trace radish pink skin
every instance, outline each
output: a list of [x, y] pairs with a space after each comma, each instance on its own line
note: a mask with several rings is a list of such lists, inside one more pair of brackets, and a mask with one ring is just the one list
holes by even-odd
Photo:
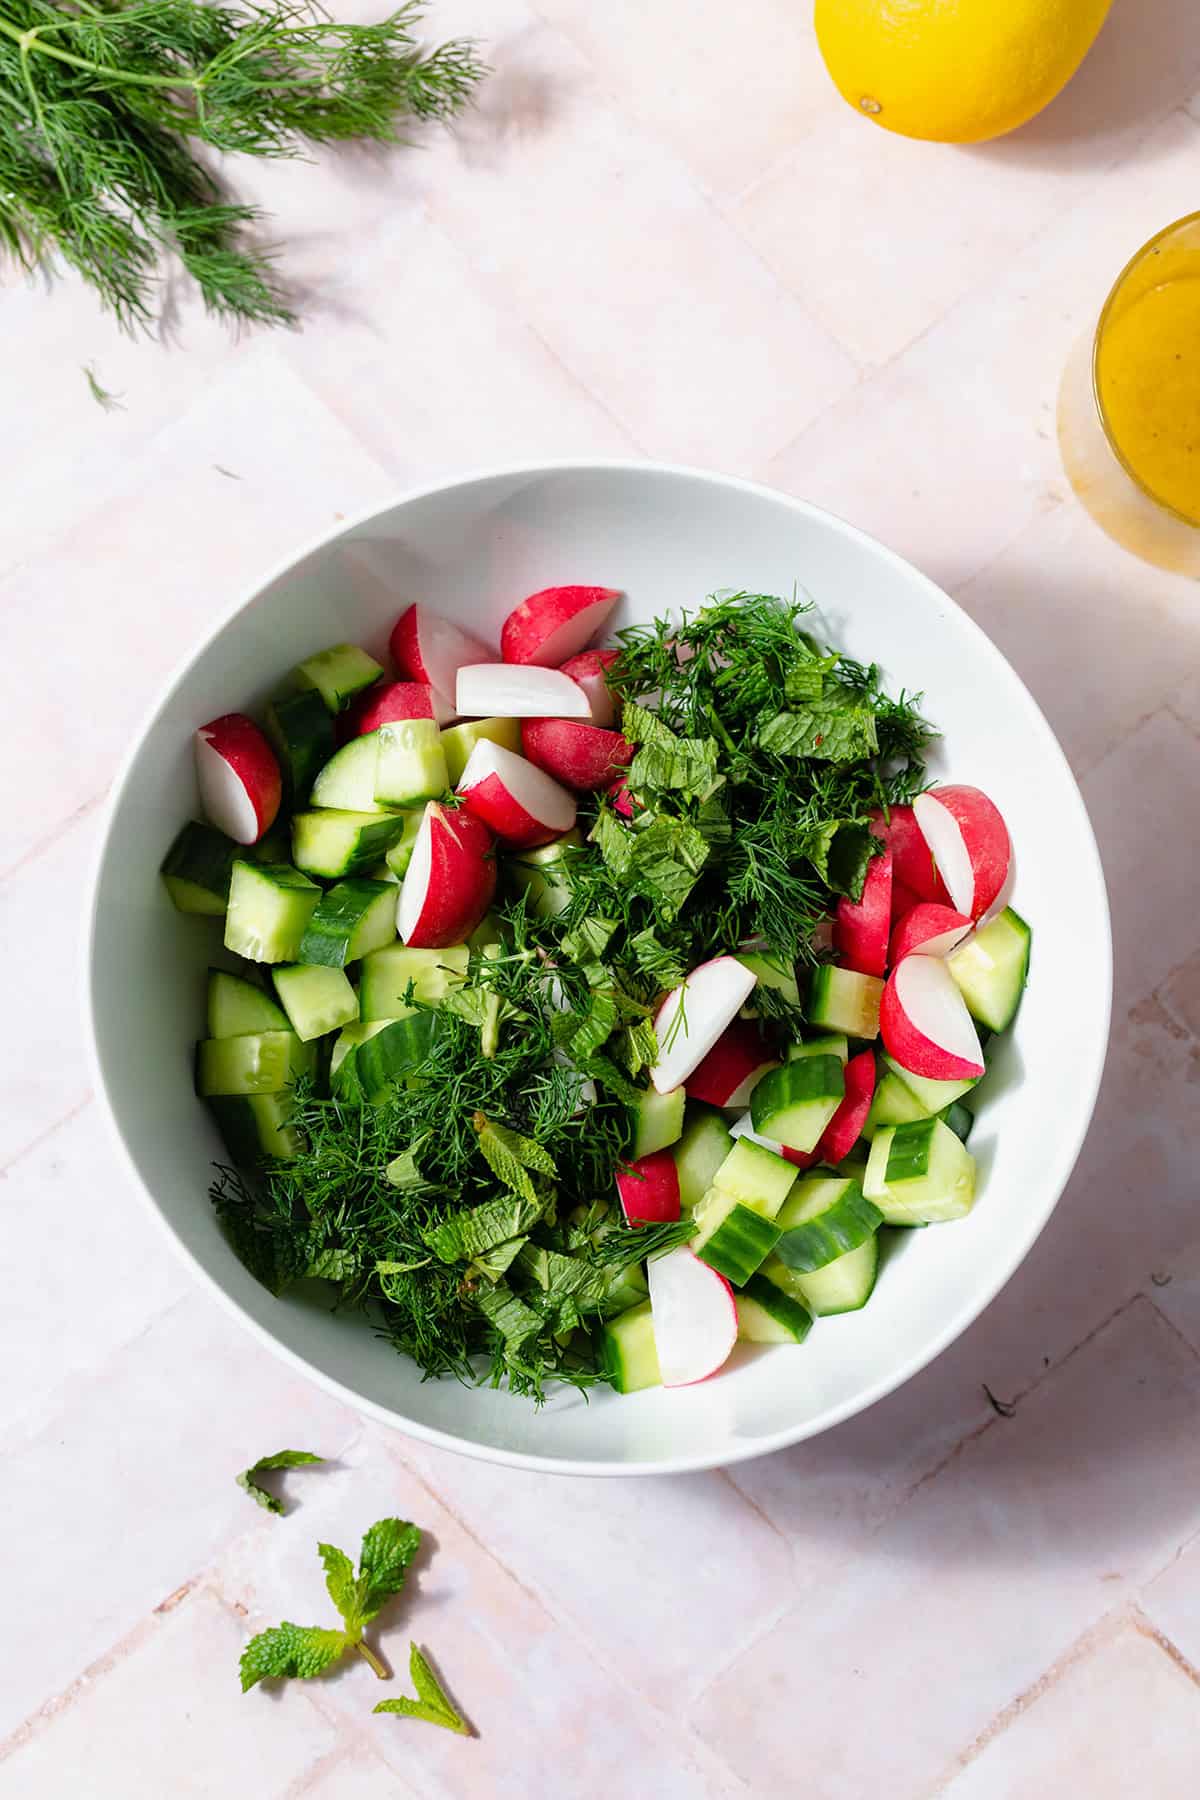
[[540, 718], [522, 720], [522, 747], [529, 760], [554, 778], [579, 791], [595, 790], [609, 785], [615, 770], [628, 765], [633, 759], [634, 749], [620, 733], [574, 720]]
[[910, 806], [892, 806], [887, 821], [878, 815], [873, 830], [885, 841], [892, 853], [893, 881], [908, 889], [917, 899], [935, 901], [949, 906], [950, 897], [934, 864], [933, 859]]
[[[421, 630], [424, 622], [420, 606], [414, 602], [400, 614], [392, 630], [389, 641], [390, 652], [399, 674], [413, 681], [430, 685], [437, 691], [437, 685], [425, 663], [421, 645]], [[496, 660], [494, 652], [480, 640], [458, 627], [439, 619], [439, 626], [455, 633], [458, 640], [458, 666]], [[443, 691], [441, 697], [452, 716], [454, 701], [453, 681], [447, 691]]]
[[492, 834], [482, 821], [464, 809], [452, 812], [433, 802], [430, 807], [431, 869], [425, 901], [413, 930], [405, 941], [412, 948], [440, 948], [462, 943], [482, 920], [494, 896], [497, 879]]
[[[705, 1264], [700, 1265], [720, 1283], [728, 1301], [730, 1317], [728, 1342], [717, 1362], [702, 1375], [689, 1382], [669, 1382], [664, 1378], [663, 1386], [672, 1388], [698, 1384], [709, 1379], [723, 1367], [733, 1349], [737, 1339], [737, 1321], [736, 1300], [732, 1286], [725, 1277]], [[680, 1246], [681, 1253], [701, 1262], [689, 1245]]]
[[886, 848], [881, 855], [872, 858], [866, 870], [861, 900], [856, 903], [844, 896], [838, 900], [834, 929], [834, 947], [843, 968], [881, 978], [886, 968], [890, 924], [893, 868], [891, 851]]
[[681, 1215], [680, 1191], [677, 1166], [672, 1151], [663, 1149], [638, 1159], [619, 1171], [616, 1178], [621, 1203], [627, 1222], [632, 1226], [655, 1223], [677, 1221]]
[[932, 789], [929, 796], [941, 805], [958, 824], [974, 877], [974, 894], [971, 909], [971, 917], [977, 920], [987, 911], [1000, 893], [1008, 876], [1011, 859], [1011, 839], [1002, 816], [992, 801], [976, 787], [951, 785]]
[[507, 844], [515, 847], [530, 848], [544, 845], [563, 835], [563, 828], [547, 826], [532, 815], [515, 799], [498, 774], [492, 773], [462, 792], [465, 808], [476, 816]]
[[869, 1049], [849, 1059], [845, 1066], [845, 1096], [818, 1143], [813, 1154], [816, 1160], [836, 1166], [848, 1155], [861, 1135], [873, 1099], [876, 1076], [875, 1057]]
[[719, 1107], [735, 1104], [732, 1095], [758, 1071], [775, 1061], [756, 1028], [748, 1021], [734, 1020], [684, 1083], [688, 1097]]
[[891, 916], [893, 925], [914, 909], [918, 905], [923, 903], [918, 895], [896, 878], [893, 857], [893, 875]]
[[[920, 902], [904, 915], [892, 932], [888, 954], [890, 964], [894, 966], [910, 954], [948, 955], [971, 929], [971, 919], [949, 907], [930, 902]], [[952, 934], [952, 940], [939, 949], [925, 948], [932, 942], [948, 935]]]
[[[198, 729], [197, 739], [204, 741], [225, 762], [244, 790], [254, 812], [257, 827], [254, 837], [235, 840], [248, 843], [257, 842], [270, 828], [278, 814], [282, 799], [282, 779], [278, 762], [268, 741], [258, 726], [244, 714], [233, 713], [219, 717]], [[223, 829], [218, 820], [212, 822]]]
[[[663, 1086], [663, 1065], [676, 1072], [670, 1060], [674, 1053], [660, 1048], [670, 1030], [675, 1016], [671, 1002], [685, 989], [694, 992], [693, 985], [706, 971], [729, 965], [728, 973], [735, 976], [733, 986], [737, 1003], [725, 1011], [721, 1031], [731, 1024], [756, 984], [752, 977], [747, 985], [745, 978], [747, 971], [732, 956], [722, 955], [711, 959], [693, 969], [682, 984], [665, 995], [655, 1014], [654, 1025], [660, 1046], [659, 1057], [650, 1072], [651, 1083], [657, 1092], [664, 1093], [685, 1084], [703, 1057], [698, 1056], [678, 1073], [674, 1082]], [[682, 1004], [687, 1005], [686, 994]], [[667, 1026], [662, 1025], [666, 1016]]]
[[597, 632], [620, 597], [620, 590], [586, 586], [565, 586], [543, 589], [521, 601], [505, 619], [501, 632], [501, 657], [505, 662], [555, 667], [582, 649]]
[[560, 671], [581, 686], [588, 697], [592, 712], [592, 724], [603, 727], [611, 726], [615, 716], [614, 696], [605, 674], [620, 654], [615, 650], [588, 650], [571, 657], [561, 665]]
[[625, 821], [632, 821], [636, 808], [640, 803], [636, 802], [629, 788], [627, 778], [621, 774], [609, 786], [608, 791], [611, 797], [611, 802], [614, 812]]
[[415, 719], [434, 719], [435, 713], [432, 688], [425, 682], [399, 681], [378, 684], [355, 698], [345, 712], [338, 715], [337, 728], [339, 740], [344, 742], [356, 736], [369, 734], [387, 723]]
[[886, 983], [881, 1001], [880, 1032], [885, 1048], [900, 1067], [921, 1078], [949, 1081], [974, 1079], [984, 1074], [984, 1065], [956, 1056], [931, 1040], [916, 1028], [901, 1005], [896, 988], [896, 971], [894, 968]]

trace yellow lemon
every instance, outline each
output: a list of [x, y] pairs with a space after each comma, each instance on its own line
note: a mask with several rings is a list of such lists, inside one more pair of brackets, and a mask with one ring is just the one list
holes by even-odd
[[956, 143], [979, 142], [1013, 130], [1035, 115], [1061, 91], [1084, 59], [1110, 10], [1111, 0], [816, 0], [815, 21], [817, 40], [833, 80], [845, 99], [879, 125], [905, 136]]

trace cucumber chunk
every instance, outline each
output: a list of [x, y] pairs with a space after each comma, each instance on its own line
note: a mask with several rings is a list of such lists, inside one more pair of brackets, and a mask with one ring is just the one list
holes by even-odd
[[[389, 1018], [368, 1022], [352, 1022], [346, 1025], [335, 1041], [331, 1051], [329, 1072], [331, 1085], [340, 1093], [342, 1088], [341, 1069], [348, 1056], [369, 1038], [377, 1034], [394, 1021]], [[347, 1091], [361, 1095], [351, 1070], [347, 1070], [345, 1085]]]
[[185, 913], [211, 916], [224, 916], [227, 907], [233, 863], [243, 853], [240, 847], [210, 825], [193, 821], [185, 824], [174, 840], [161, 866], [162, 879], [175, 907]]
[[388, 850], [385, 858], [387, 869], [396, 881], [402, 880], [412, 859], [424, 814], [424, 807], [404, 813], [405, 822], [401, 834]]
[[266, 707], [265, 730], [277, 754], [283, 779], [285, 804], [289, 811], [307, 805], [313, 783], [319, 770], [334, 755], [335, 743], [332, 717], [322, 698], [314, 689], [277, 698]]
[[363, 871], [383, 857], [405, 832], [407, 815], [330, 809], [297, 813], [292, 820], [293, 857], [297, 867], [311, 874], [331, 879]]
[[321, 896], [320, 887], [297, 869], [287, 864], [256, 864], [238, 859], [233, 866], [224, 940], [226, 947], [251, 961], [270, 963], [296, 961], [306, 925]]
[[806, 1153], [814, 1149], [845, 1095], [844, 1066], [837, 1056], [818, 1054], [788, 1061], [759, 1080], [751, 1093], [751, 1119], [755, 1131], [789, 1148]]
[[287, 1029], [290, 1022], [282, 1009], [261, 987], [243, 977], [219, 969], [209, 969], [207, 989], [207, 1031], [210, 1040]]
[[[760, 952], [738, 952], [736, 959], [756, 976], [756, 989], [769, 989], [777, 992], [794, 1005], [799, 1006], [800, 998], [794, 965], [780, 962]], [[753, 993], [742, 1013], [754, 1017], [754, 997]]]
[[599, 1360], [601, 1370], [609, 1379], [616, 1392], [626, 1394], [662, 1384], [649, 1299], [605, 1323], [601, 1337]]
[[775, 1283], [762, 1271], [750, 1276], [744, 1288], [735, 1298], [738, 1322], [738, 1337], [744, 1341], [771, 1344], [803, 1344], [811, 1328], [814, 1316], [805, 1304]]
[[316, 690], [331, 714], [341, 711], [355, 694], [372, 685], [384, 675], [383, 667], [360, 648], [350, 644], [340, 644], [313, 654], [296, 666], [288, 680], [287, 687], [292, 691]]
[[270, 1093], [239, 1096], [212, 1096], [207, 1101], [234, 1164], [249, 1168], [264, 1160], [290, 1160], [298, 1155], [301, 1145], [300, 1135], [290, 1123], [292, 1103], [290, 1094]]
[[1004, 1031], [1016, 1016], [1027, 980], [1031, 947], [1031, 928], [1011, 906], [967, 940], [947, 958], [947, 966], [974, 1019], [994, 1031]]
[[308, 922], [300, 947], [298, 960], [302, 963], [323, 965], [338, 969], [388, 945], [395, 939], [397, 898], [394, 884], [353, 877], [339, 883], [322, 895]]
[[632, 1156], [636, 1159], [671, 1146], [678, 1141], [683, 1130], [686, 1096], [685, 1090], [680, 1087], [662, 1095], [652, 1088], [645, 1090], [641, 1095], [635, 1114], [635, 1129]]
[[768, 1259], [760, 1274], [776, 1280], [783, 1270], [789, 1276], [789, 1288], [818, 1318], [860, 1310], [870, 1297], [876, 1282], [879, 1264], [879, 1232], [874, 1232], [858, 1246], [820, 1268], [809, 1271], [788, 1270], [786, 1265], [774, 1257]]
[[440, 797], [450, 786], [446, 760], [438, 727], [432, 719], [412, 719], [383, 724], [378, 734], [378, 755], [374, 781], [374, 799], [385, 806], [409, 808]]
[[806, 1016], [813, 1025], [863, 1040], [873, 1040], [878, 1036], [880, 1004], [884, 986], [882, 979], [826, 964], [816, 968], [812, 977]]
[[570, 904], [570, 886], [565, 867], [567, 850], [582, 846], [582, 837], [575, 827], [548, 845], [526, 850], [506, 859], [505, 866], [519, 895], [524, 894], [527, 910], [536, 917], [543, 919], [554, 918]]
[[714, 1176], [712, 1185], [770, 1218], [777, 1214], [794, 1184], [797, 1173], [795, 1166], [780, 1156], [746, 1137], [738, 1137]]
[[352, 987], [342, 968], [300, 964], [276, 968], [272, 973], [275, 987], [293, 1029], [303, 1042], [309, 1041], [358, 1019], [358, 1000]]
[[635, 1263], [613, 1273], [599, 1309], [602, 1318], [611, 1318], [644, 1301], [648, 1294], [648, 1283], [641, 1265]]
[[382, 1029], [364, 1038], [340, 1064], [337, 1077], [339, 1093], [348, 1098], [376, 1103], [383, 1100], [396, 1083], [419, 1076], [427, 1062], [439, 1025], [436, 1013], [421, 1011], [385, 1024]]
[[875, 1088], [870, 1110], [864, 1123], [862, 1135], [870, 1142], [881, 1127], [914, 1121], [929, 1116], [925, 1107], [903, 1080], [891, 1069], [885, 1066]]
[[693, 1213], [713, 1184], [717, 1171], [725, 1161], [733, 1145], [733, 1138], [720, 1114], [714, 1109], [697, 1105], [688, 1109], [682, 1134], [673, 1152], [679, 1178], [681, 1210], [684, 1215]]
[[376, 800], [376, 777], [381, 737], [380, 730], [355, 737], [339, 749], [320, 769], [312, 785], [310, 803], [312, 807], [343, 810], [365, 814], [386, 813], [390, 810]]
[[844, 1066], [848, 1059], [849, 1052], [848, 1039], [844, 1034], [829, 1033], [790, 1045], [786, 1053], [787, 1060], [792, 1061], [809, 1057], [831, 1055], [837, 1057]]
[[[360, 978], [360, 1016], [364, 1022], [403, 1017], [415, 1000], [435, 1005], [454, 987], [462, 984], [468, 971], [470, 952], [466, 945], [437, 949], [410, 948], [395, 942], [364, 957]], [[407, 998], [411, 983], [412, 1001]]]
[[975, 1120], [975, 1114], [960, 1102], [954, 1101], [940, 1116], [964, 1145], [968, 1142]]
[[975, 1160], [942, 1119], [934, 1118], [880, 1129], [874, 1139], [863, 1186], [865, 1196], [877, 1206], [886, 1224], [905, 1225], [941, 1222], [966, 1217], [974, 1202]]
[[289, 1029], [203, 1041], [197, 1045], [196, 1066], [196, 1091], [202, 1097], [279, 1093], [298, 1076], [311, 1073], [315, 1066], [314, 1052]]
[[776, 1246], [780, 1233], [775, 1221], [719, 1187], [713, 1186], [694, 1213], [699, 1232], [691, 1241], [691, 1247], [699, 1258], [723, 1275], [736, 1287], [741, 1287]]
[[951, 1081], [940, 1081], [918, 1076], [906, 1070], [889, 1055], [884, 1055], [884, 1063], [890, 1071], [908, 1090], [922, 1107], [925, 1117], [938, 1114], [973, 1088], [982, 1077]]
[[857, 1181], [845, 1178], [817, 1176], [800, 1180], [775, 1219], [782, 1233], [775, 1254], [790, 1268], [803, 1272], [822, 1268], [858, 1247], [877, 1232], [882, 1216], [878, 1207], [865, 1197]]
[[441, 731], [441, 742], [447, 770], [448, 786], [456, 786], [464, 771], [472, 751], [480, 741], [490, 741], [516, 754], [522, 754], [520, 720], [493, 717], [464, 722]]

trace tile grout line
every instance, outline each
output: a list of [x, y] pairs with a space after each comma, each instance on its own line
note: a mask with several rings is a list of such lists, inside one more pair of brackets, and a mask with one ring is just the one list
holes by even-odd
[[1139, 1296], [1148, 1302], [1160, 1322], [1167, 1328], [1175, 1339], [1182, 1344], [1193, 1358], [1200, 1358], [1200, 1349], [1175, 1323], [1159, 1306], [1152, 1291], [1139, 1290]]
[[1196, 1688], [1200, 1690], [1200, 1669], [1190, 1661], [1167, 1634], [1161, 1630], [1143, 1610], [1139, 1602], [1135, 1600], [1130, 1609], [1130, 1617], [1138, 1633], [1157, 1646], [1177, 1668]]
[[27, 867], [59, 844], [63, 838], [105, 801], [111, 783], [106, 783], [104, 787], [83, 802], [45, 836], [32, 844], [11, 864], [0, 870], [0, 885], [19, 874]]
[[37, 1135], [14, 1152], [0, 1167], [0, 1179], [4, 1178], [26, 1158], [46, 1144], [55, 1134], [84, 1113], [93, 1102], [94, 1095], [90, 1087], [67, 1111], [41, 1130]]

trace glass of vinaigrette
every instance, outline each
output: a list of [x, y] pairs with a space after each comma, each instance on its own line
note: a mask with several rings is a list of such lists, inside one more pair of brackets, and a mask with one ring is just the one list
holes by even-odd
[[1059, 400], [1059, 437], [1066, 470], [1078, 494], [1101, 526], [1128, 550], [1159, 566], [1200, 577], [1200, 212], [1160, 230], [1127, 264], [1109, 294], [1091, 343], [1079, 346], [1065, 374]]

